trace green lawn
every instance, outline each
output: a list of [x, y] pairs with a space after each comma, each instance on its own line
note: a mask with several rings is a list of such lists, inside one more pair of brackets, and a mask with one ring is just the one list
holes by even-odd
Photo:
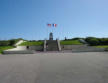
[[12, 46], [0, 46], [0, 54], [5, 50], [15, 48]]
[[108, 48], [108, 45], [98, 45], [100, 46], [96, 46], [94, 47], [101, 48]]
[[63, 45], [82, 45], [82, 42], [81, 44], [79, 40], [67, 40], [65, 41], [61, 41], [60, 44]]
[[33, 42], [35, 41], [31, 42], [27, 41], [28, 42], [23, 42], [23, 43], [19, 45], [21, 46], [28, 46], [39, 45], [43, 45], [43, 42], [41, 41], [37, 41]]

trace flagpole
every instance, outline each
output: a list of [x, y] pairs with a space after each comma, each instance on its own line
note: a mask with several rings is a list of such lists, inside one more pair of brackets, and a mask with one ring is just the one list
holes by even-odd
[[47, 28], [47, 41], [48, 39], [48, 26]]
[[[49, 30], [51, 29], [47, 29], [47, 38], [49, 38]], [[51, 24], [47, 24], [48, 27], [47, 28], [51, 27]]]

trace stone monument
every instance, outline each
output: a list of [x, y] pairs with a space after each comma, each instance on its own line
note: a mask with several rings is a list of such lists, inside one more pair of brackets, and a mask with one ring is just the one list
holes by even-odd
[[52, 31], [49, 35], [49, 40], [53, 40], [53, 34]]

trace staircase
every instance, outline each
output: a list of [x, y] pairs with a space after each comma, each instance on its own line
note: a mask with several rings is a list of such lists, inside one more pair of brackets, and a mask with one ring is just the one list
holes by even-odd
[[46, 51], [58, 51], [59, 49], [58, 48], [58, 44], [56, 40], [48, 40], [46, 44]]

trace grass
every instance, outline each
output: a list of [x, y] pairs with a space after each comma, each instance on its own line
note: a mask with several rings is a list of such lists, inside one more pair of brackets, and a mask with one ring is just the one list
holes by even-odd
[[28, 41], [27, 42], [23, 42], [23, 43], [19, 45], [21, 46], [28, 46], [39, 45], [43, 45], [43, 42], [41, 41], [34, 41], [32, 42]]
[[0, 54], [5, 50], [11, 49], [15, 47], [11, 46], [0, 46]]
[[108, 45], [99, 45], [97, 46], [94, 47], [101, 48], [108, 48]]
[[82, 43], [78, 40], [67, 40], [65, 41], [61, 41], [60, 44], [63, 45], [82, 45]]

